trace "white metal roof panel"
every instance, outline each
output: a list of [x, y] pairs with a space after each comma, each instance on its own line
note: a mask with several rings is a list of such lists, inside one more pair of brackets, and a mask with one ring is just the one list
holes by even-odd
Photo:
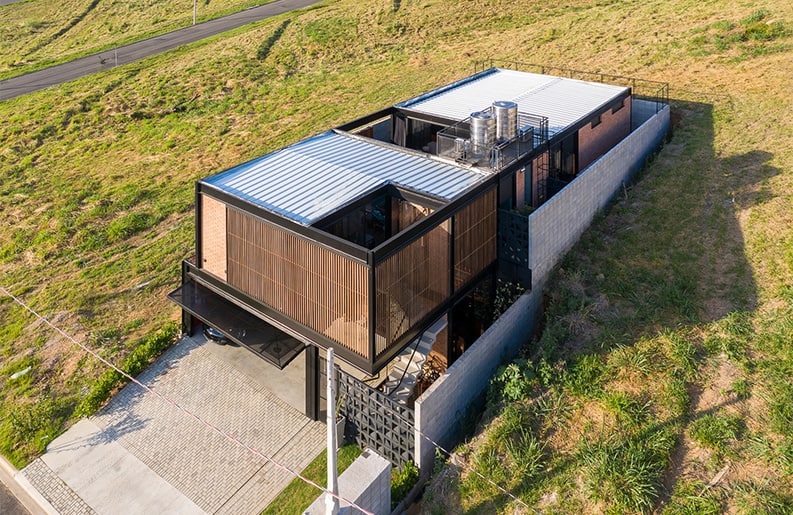
[[511, 70], [495, 69], [471, 80], [464, 80], [455, 85], [426, 94], [398, 105], [416, 111], [461, 121], [472, 113], [489, 107], [494, 101], [505, 100], [516, 102], [521, 112], [548, 117], [550, 136], [561, 131], [589, 115], [595, 110], [627, 91], [625, 87]]
[[391, 183], [432, 196], [447, 200], [452, 199], [483, 179], [480, 173], [434, 160], [423, 156], [397, 150], [331, 131], [329, 131], [209, 177], [201, 181], [228, 193], [256, 204], [300, 223], [308, 225], [324, 217], [346, 204], [375, 189]]

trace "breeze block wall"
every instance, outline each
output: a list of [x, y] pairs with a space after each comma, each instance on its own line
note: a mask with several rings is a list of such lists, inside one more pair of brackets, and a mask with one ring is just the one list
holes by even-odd
[[521, 347], [529, 341], [542, 307], [542, 293], [540, 288], [523, 294], [475, 343], [425, 392], [415, 401], [415, 454], [421, 475], [425, 477], [432, 469], [435, 453], [435, 442], [448, 449], [457, 442], [463, 422], [472, 402], [479, 398], [485, 391], [498, 366], [515, 355]]
[[[606, 206], [616, 191], [635, 173], [642, 168], [646, 159], [661, 143], [669, 128], [670, 120], [670, 108], [666, 106], [646, 121], [610, 151], [597, 160], [574, 180], [529, 216], [529, 267], [532, 271], [533, 286], [542, 283], [559, 260], [575, 243], [594, 218], [595, 214]], [[640, 112], [649, 110], [649, 105], [654, 109], [655, 103], [635, 99], [632, 106]]]

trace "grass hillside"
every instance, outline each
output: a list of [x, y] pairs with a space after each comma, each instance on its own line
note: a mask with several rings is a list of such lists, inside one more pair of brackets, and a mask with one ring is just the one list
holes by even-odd
[[[0, 7], [0, 79], [18, 75], [51, 65], [119, 46], [130, 42], [191, 25], [193, 20], [193, 2], [158, 2], [151, 0], [114, 1], [100, 0], [30, 0]], [[199, 22], [242, 10], [247, 7], [264, 4], [267, 0], [231, 0], [222, 2], [207, 0], [196, 1], [196, 17]]]
[[[567, 258], [549, 288], [550, 305], [545, 332], [519, 363], [529, 396], [506, 399], [495, 396], [478, 435], [458, 452], [464, 471], [449, 466], [437, 476], [425, 495], [425, 511], [511, 511], [513, 505], [468, 472], [473, 465], [542, 512], [619, 512], [665, 510], [676, 513], [791, 511], [793, 330], [793, 78], [793, 6], [781, 2], [601, 1], [570, 0], [554, 3], [464, 0], [383, 2], [339, 0], [309, 11], [282, 16], [163, 55], [0, 104], [0, 284], [115, 362], [126, 362], [145, 337], [179, 315], [164, 295], [179, 283], [179, 261], [193, 252], [193, 184], [196, 179], [471, 73], [474, 59], [497, 57], [671, 82], [675, 135], [637, 183], [601, 217]], [[102, 368], [0, 296], [0, 450], [20, 466], [33, 457], [75, 417], [75, 408], [95, 391]]]

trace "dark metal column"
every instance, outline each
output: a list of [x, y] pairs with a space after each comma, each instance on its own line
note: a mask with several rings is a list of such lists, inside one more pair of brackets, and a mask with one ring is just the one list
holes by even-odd
[[[182, 329], [187, 336], [192, 336], [194, 332], [194, 322], [192, 314], [182, 308]], [[181, 264], [181, 283], [182, 287], [189, 279], [188, 274], [188, 268], [187, 263], [183, 261]]]
[[320, 371], [319, 348], [313, 345], [308, 345], [305, 350], [306, 356], [306, 364], [305, 368], [306, 372], [306, 404], [305, 415], [315, 421], [320, 420]]

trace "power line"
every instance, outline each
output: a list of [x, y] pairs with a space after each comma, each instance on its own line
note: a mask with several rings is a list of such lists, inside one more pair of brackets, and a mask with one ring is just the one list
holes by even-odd
[[[0, 291], [11, 298], [18, 304], [61, 335], [104, 364], [122, 375], [133, 383], [196, 420], [233, 443], [264, 459], [309, 484], [367, 514], [372, 515], [370, 512], [337, 494], [333, 493], [285, 465], [278, 462], [272, 458], [251, 447], [207, 421], [196, 415], [186, 408], [125, 372], [91, 349], [78, 341], [27, 305], [22, 300], [15, 296], [2, 286], [0, 286]], [[467, 469], [472, 472], [522, 506], [534, 513], [539, 513], [505, 488], [481, 473], [472, 466]], [[436, 449], [453, 459], [453, 453], [445, 448], [428, 436], [407, 420], [403, 420], [411, 429], [433, 445]], [[375, 399], [371, 399], [377, 404], [384, 408], [388, 408]]]
[[[529, 506], [522, 500], [491, 479], [478, 472], [472, 465], [468, 470], [476, 474], [481, 478], [512, 499], [527, 509], [534, 513], [539, 514], [536, 510]], [[445, 448], [421, 431], [416, 425], [405, 418], [400, 416], [399, 418], [416, 433], [429, 442], [437, 449], [451, 458], [453, 458], [453, 453]], [[386, 410], [391, 410], [391, 408], [383, 404], [374, 397], [368, 399]]]
[[0, 291], [11, 298], [17, 303], [51, 328], [105, 365], [111, 368], [138, 386], [187, 415], [236, 445], [267, 461], [298, 478], [310, 485], [339, 500], [346, 503], [367, 515], [374, 515], [373, 513], [359, 506], [353, 502], [323, 487], [283, 464], [248, 445], [209, 422], [203, 419], [178, 403], [128, 374], [100, 355], [71, 336], [34, 310], [25, 303], [2, 286], [0, 286]]
[[[149, 252], [149, 248], [179, 228], [183, 222], [188, 221], [188, 216], [176, 221], [176, 222], [164, 232], [153, 239], [145, 242], [137, 246], [131, 246], [114, 254], [112, 259], [107, 259], [101, 262], [90, 262], [83, 266], [83, 269], [96, 267], [102, 264], [115, 263], [122, 257], [133, 252]], [[157, 280], [158, 276], [154, 275], [152, 279], [121, 291], [118, 293], [128, 293], [143, 289], [149, 286]], [[59, 279], [75, 274], [75, 272], [63, 272], [63, 273], [49, 277], [51, 283], [57, 283]], [[41, 352], [56, 344], [60, 341], [56, 339], [35, 350]], [[101, 255], [96, 251], [89, 259], [93, 260], [94, 257], [101, 259]], [[3, 287], [3, 291], [8, 292]]]

